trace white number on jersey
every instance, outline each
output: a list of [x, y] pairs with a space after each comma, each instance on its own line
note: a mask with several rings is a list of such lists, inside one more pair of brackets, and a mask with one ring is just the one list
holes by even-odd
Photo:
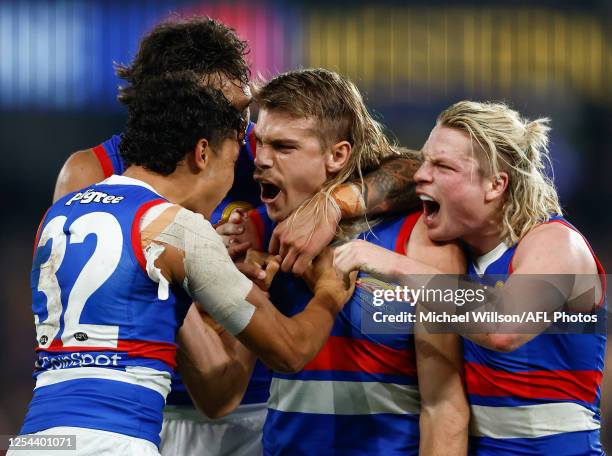
[[[63, 320], [64, 324], [61, 340], [64, 347], [75, 346], [116, 348], [118, 336], [119, 327], [110, 325], [80, 324], [80, 316], [89, 297], [105, 283], [115, 270], [119, 263], [123, 246], [123, 235], [118, 221], [111, 214], [104, 212], [93, 212], [78, 218], [69, 227], [69, 244], [82, 243], [88, 235], [93, 234], [97, 237], [96, 248], [76, 279], [68, 298]], [[40, 348], [47, 348], [57, 335], [60, 328], [60, 319], [62, 310], [61, 291], [56, 275], [64, 259], [67, 247], [67, 237], [64, 231], [66, 216], [58, 216], [47, 223], [40, 236], [38, 247], [42, 247], [52, 240], [51, 252], [48, 260], [40, 266], [40, 274], [38, 290], [44, 293], [47, 299], [48, 316], [42, 324], [36, 314], [35, 318], [37, 338]]]

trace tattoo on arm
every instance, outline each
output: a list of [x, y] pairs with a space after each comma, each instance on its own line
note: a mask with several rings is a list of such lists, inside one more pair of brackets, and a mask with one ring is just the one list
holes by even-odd
[[414, 174], [420, 165], [419, 161], [411, 158], [399, 157], [401, 158], [393, 157], [393, 158], [385, 160], [379, 168], [364, 177], [364, 192], [363, 196], [365, 201], [368, 215], [373, 215], [386, 212], [408, 211], [416, 208], [419, 202], [415, 190]]

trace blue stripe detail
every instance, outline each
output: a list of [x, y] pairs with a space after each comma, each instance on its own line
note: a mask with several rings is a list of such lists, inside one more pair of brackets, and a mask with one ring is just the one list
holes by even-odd
[[20, 433], [28, 434], [59, 426], [73, 426], [114, 432], [150, 441], [159, 447], [164, 399], [159, 393], [144, 387], [123, 382], [103, 379], [76, 379], [36, 389]]
[[103, 147], [106, 153], [112, 164], [114, 174], [121, 175], [125, 170], [125, 165], [123, 160], [120, 154], [119, 146], [121, 142], [121, 137], [118, 135], [113, 135], [112, 137], [102, 143], [102, 147]]
[[464, 354], [465, 361], [472, 362], [498, 370], [509, 372], [522, 372], [536, 370], [603, 370], [603, 352], [606, 336], [598, 334], [541, 334], [512, 352], [506, 353], [496, 352], [480, 346], [466, 339], [463, 340]]
[[530, 455], [579, 456], [601, 456], [605, 454], [602, 449], [600, 441], [600, 430], [586, 431], [566, 433], [549, 436], [534, 438], [500, 439], [485, 437], [470, 437], [469, 454], [480, 456], [509, 456]]
[[288, 412], [281, 412], [269, 409], [264, 431], [263, 445], [265, 455], [324, 455], [345, 456], [378, 455], [393, 456], [418, 455], [419, 437], [419, 415], [374, 414], [370, 415], [343, 415], [307, 414]]
[[[251, 404], [262, 404], [268, 401], [270, 390], [271, 372], [262, 362], [257, 359], [253, 373], [244, 396], [240, 404], [242, 405]], [[165, 402], [169, 405], [179, 405], [184, 406], [193, 404], [188, 392], [178, 373], [174, 373], [172, 379], [172, 388]]]
[[333, 370], [304, 370], [294, 374], [286, 374], [274, 373], [273, 377], [278, 378], [291, 380], [338, 381], [367, 382], [371, 382], [390, 383], [402, 385], [417, 385], [417, 378], [404, 375], [398, 375], [371, 373]]
[[545, 404], [558, 403], [576, 403], [592, 411], [596, 414], [596, 419], [599, 415], [599, 407], [593, 404], [581, 401], [560, 400], [552, 399], [535, 399], [521, 398], [514, 396], [508, 396], [496, 397], [468, 394], [468, 400], [471, 405], [476, 405], [494, 407], [513, 407]]

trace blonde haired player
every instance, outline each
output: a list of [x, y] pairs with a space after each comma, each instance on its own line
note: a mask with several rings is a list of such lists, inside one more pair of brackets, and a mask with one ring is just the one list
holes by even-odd
[[[333, 454], [337, 455], [410, 454], [466, 454], [468, 410], [461, 379], [460, 339], [455, 335], [426, 335], [416, 340], [411, 333], [403, 331], [367, 331], [367, 320], [374, 309], [371, 297], [358, 289], [336, 320], [330, 337], [317, 356], [298, 373], [274, 375], [263, 439], [264, 453], [269, 454]], [[356, 86], [342, 75], [323, 69], [308, 69], [280, 74], [255, 93], [254, 99], [261, 107], [255, 131], [257, 147], [255, 180], [260, 183], [265, 210], [250, 214], [258, 229], [260, 245], [265, 249], [270, 241], [275, 224], [284, 221], [291, 225], [296, 214], [331, 210], [339, 212], [344, 209], [326, 203], [331, 193], [339, 206], [351, 206], [358, 202], [357, 191], [348, 191], [338, 204], [337, 191], [341, 183], [354, 179], [378, 166], [386, 157], [399, 155], [399, 151], [385, 136], [381, 126], [370, 115]], [[428, 240], [420, 212], [367, 222], [358, 219], [342, 226], [339, 237], [360, 236], [406, 255], [424, 260], [451, 273], [464, 269], [463, 254], [455, 244], [437, 245]], [[299, 312], [311, 296], [300, 278], [279, 272], [269, 290], [271, 298], [287, 316]]]
[[[585, 238], [562, 217], [556, 190], [545, 174], [545, 163], [548, 158], [548, 119], [529, 121], [504, 104], [461, 101], [442, 112], [423, 149], [424, 163], [415, 175], [417, 192], [422, 200], [428, 236], [436, 242], [461, 238], [470, 256], [469, 273], [479, 281], [494, 274], [506, 282], [499, 294], [515, 311], [535, 302], [540, 310], [551, 311], [568, 303], [575, 312], [591, 313], [605, 304], [605, 278], [603, 270]], [[539, 324], [525, 331], [519, 326], [507, 326], [499, 333], [467, 334], [464, 343], [466, 385], [471, 408], [471, 452], [481, 455], [494, 454], [602, 454], [599, 436], [599, 404], [606, 336], [596, 331], [590, 334], [542, 334], [548, 324]], [[409, 273], [416, 263], [363, 243], [349, 243], [335, 252], [335, 263], [343, 272], [361, 268], [384, 273]], [[540, 280], [529, 279], [526, 275], [539, 275]]]

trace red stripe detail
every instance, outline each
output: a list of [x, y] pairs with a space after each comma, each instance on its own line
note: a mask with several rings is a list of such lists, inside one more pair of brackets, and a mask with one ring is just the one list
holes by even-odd
[[[602, 286], [602, 296], [600, 301], [597, 306], [599, 309], [605, 300], [607, 288], [607, 283], [606, 274], [602, 264], [601, 263], [584, 235], [569, 223], [563, 220], [555, 219], [542, 223], [544, 224], [555, 223], [559, 223], [565, 226], [580, 235], [583, 239], [589, 250], [594, 258]], [[513, 269], [512, 262], [517, 249], [516, 248], [510, 261], [509, 270], [509, 274], [513, 274]], [[517, 246], [518, 249], [518, 243]]]
[[176, 361], [175, 357], [176, 353], [176, 344], [172, 343], [158, 342], [136, 341], [132, 340], [128, 341], [119, 340], [118, 345], [118, 351], [126, 351], [131, 358], [140, 358], [157, 359], [167, 364], [174, 369], [176, 366]]
[[67, 347], [63, 346], [61, 339], [56, 339], [46, 348], [38, 346], [35, 351], [60, 352], [96, 352], [100, 351], [117, 352], [126, 352], [130, 358], [143, 358], [160, 360], [174, 369], [176, 366], [176, 344], [172, 343], [147, 341], [127, 340], [119, 340], [117, 348], [76, 346], [71, 346]]
[[416, 376], [415, 352], [407, 350], [399, 350], [361, 339], [355, 339], [337, 336], [330, 336], [328, 340], [316, 357], [305, 366], [304, 370], [318, 371], [325, 370], [343, 371]]
[[32, 255], [33, 258], [35, 254], [40, 240], [40, 238], [42, 226], [50, 209], [50, 206], [46, 211], [41, 220], [38, 226], [37, 231], [35, 237]]
[[140, 222], [145, 212], [152, 207], [168, 201], [161, 199], [156, 199], [143, 204], [139, 207], [136, 213], [132, 224], [131, 237], [132, 247], [136, 258], [142, 269], [146, 271], [146, 262], [143, 251], [141, 241]]
[[256, 140], [253, 128], [249, 134], [248, 139], [250, 144], [250, 148], [253, 161], [256, 157]]
[[405, 256], [407, 253], [406, 248], [407, 244], [415, 225], [419, 219], [423, 212], [419, 211], [409, 215], [405, 220], [399, 232], [398, 236], [396, 240], [395, 248], [395, 252]]
[[597, 392], [602, 380], [602, 372], [596, 371], [546, 370], [521, 372], [511, 372], [499, 371], [471, 362], [465, 362], [465, 377], [468, 394], [497, 397], [516, 397], [534, 399], [576, 400], [591, 403], [595, 400]]
[[105, 178], [111, 177], [114, 173], [114, 169], [111, 161], [107, 153], [102, 144], [100, 144], [92, 149], [96, 156], [102, 168]]
[[254, 224], [256, 229], [256, 235], [257, 233], [259, 243], [258, 250], [262, 250], [263, 248], [264, 237], [265, 229], [263, 220], [259, 212], [255, 209], [252, 210], [247, 214]]

